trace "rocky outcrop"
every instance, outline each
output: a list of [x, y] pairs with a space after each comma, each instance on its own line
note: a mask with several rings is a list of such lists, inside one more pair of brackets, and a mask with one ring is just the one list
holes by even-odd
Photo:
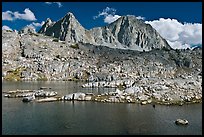
[[100, 27], [94, 28], [90, 30], [86, 30], [77, 20], [72, 13], [69, 12], [62, 18], [55, 23], [53, 23], [49, 18], [38, 32], [40, 33], [57, 38], [60, 40], [65, 41], [71, 43], [81, 42], [84, 43], [90, 43], [90, 44], [106, 46], [113, 48], [128, 49], [141, 51], [146, 50], [144, 51], [149, 51], [156, 48], [160, 48], [158, 49], [165, 48], [170, 49], [170, 47], [166, 41], [166, 40], [162, 38], [156, 30], [151, 27], [151, 25], [145, 23], [141, 20], [138, 19], [134, 16], [123, 16], [114, 22], [104, 27]]
[[20, 34], [28, 34], [31, 33], [29, 34], [36, 33], [35, 29], [33, 27], [27, 26], [25, 27], [18, 32]]
[[99, 94], [96, 101], [103, 102], [121, 102], [136, 103], [140, 103], [143, 105], [152, 103], [155, 104], [162, 104], [169, 105], [173, 104], [178, 105], [182, 105], [186, 103], [195, 103], [202, 102], [202, 84], [198, 81], [201, 81], [201, 77], [197, 78], [196, 77], [192, 77], [190, 78], [185, 78], [187, 79], [180, 78], [168, 79], [170, 78], [165, 79], [153, 78], [142, 78], [135, 80], [111, 81], [113, 82], [93, 82], [86, 84], [85, 84], [81, 86], [85, 88], [88, 87], [112, 87], [116, 88], [115, 92], [110, 92], [102, 93], [100, 96]]
[[38, 90], [22, 90], [16, 89], [18, 90], [6, 91], [2, 92], [5, 93], [4, 97], [13, 98], [28, 97], [33, 97], [31, 96], [40, 97], [52, 97], [57, 95], [57, 92], [53, 91], [49, 91], [41, 90], [42, 89]]
[[184, 119], [178, 119], [174, 122], [178, 125], [188, 125], [189, 124], [188, 120]]

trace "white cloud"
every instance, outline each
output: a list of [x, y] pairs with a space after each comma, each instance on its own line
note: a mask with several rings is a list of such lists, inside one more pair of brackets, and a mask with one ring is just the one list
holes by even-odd
[[33, 22], [33, 24], [32, 22], [33, 26], [38, 27], [40, 27], [46, 22], [42, 21], [41, 23], [37, 23]]
[[[115, 15], [116, 11], [116, 9], [107, 7], [101, 12], [100, 11], [98, 15], [93, 17], [93, 19], [96, 19], [102, 16], [104, 17], [104, 22], [109, 24], [115, 21], [122, 16], [118, 15]], [[145, 20], [145, 17], [139, 16], [138, 16], [135, 18]], [[131, 15], [129, 16], [133, 16], [135, 15]]]
[[122, 16], [116, 15], [107, 15], [104, 20], [104, 22], [109, 24], [115, 21]]
[[101, 16], [105, 17], [104, 18], [104, 22], [109, 24], [113, 22], [122, 16], [118, 15], [115, 15], [116, 9], [107, 7], [104, 9], [103, 10], [101, 13], [100, 11], [98, 15], [93, 17], [95, 19], [99, 18]]
[[43, 20], [41, 23], [37, 23], [33, 22], [30, 24], [26, 26], [33, 28], [34, 29], [35, 29], [42, 26], [45, 22]]
[[186, 49], [191, 47], [191, 45], [184, 43], [184, 44], [180, 41], [172, 41], [174, 42], [167, 40], [168, 44], [174, 49]]
[[44, 3], [50, 5], [55, 3], [56, 4], [57, 4], [60, 9], [62, 6], [61, 2], [46, 2]]
[[61, 2], [53, 2], [57, 4], [59, 8], [63, 6], [62, 5]]
[[4, 25], [3, 27], [2, 25], [2, 30], [11, 30], [12, 32], [12, 29], [8, 26]]
[[179, 22], [175, 19], [169, 19], [160, 18], [159, 20], [149, 21], [145, 21], [145, 23], [149, 24], [158, 31], [161, 36], [166, 39], [170, 46], [175, 49], [185, 49], [191, 46], [192, 45], [202, 44], [202, 24], [197, 23], [191, 24], [193, 23], [185, 23], [183, 24]]
[[7, 12], [2, 12], [2, 20], [6, 20], [10, 21], [14, 20], [13, 13], [10, 11], [5, 11]]
[[34, 13], [30, 10], [28, 9], [30, 8], [26, 8], [24, 11], [24, 13], [22, 14], [17, 11], [14, 12], [10, 11], [2, 12], [2, 20], [7, 20], [12, 21], [13, 20], [20, 19], [24, 20], [33, 21], [37, 20], [35, 17]]
[[28, 9], [30, 8], [26, 8], [24, 11], [24, 14], [21, 14], [17, 12], [14, 12], [14, 15], [16, 19], [22, 19], [32, 21], [37, 20], [35, 17], [34, 13], [30, 10]]
[[135, 17], [140, 20], [145, 20], [145, 17], [139, 16]]
[[44, 2], [49, 5], [53, 3], [51, 2]]
[[107, 7], [104, 9], [103, 8], [103, 12], [99, 12], [99, 15], [96, 16], [97, 19], [99, 17], [102, 16], [114, 15], [116, 11], [116, 9]]

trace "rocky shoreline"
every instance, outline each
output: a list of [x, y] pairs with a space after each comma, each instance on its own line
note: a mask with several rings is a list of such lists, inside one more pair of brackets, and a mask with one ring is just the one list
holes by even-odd
[[[169, 79], [147, 78], [140, 79], [136, 80], [123, 80], [108, 82], [102, 81], [104, 82], [96, 82], [88, 83], [81, 86], [85, 88], [88, 87], [117, 87], [116, 92], [112, 93], [108, 93], [108, 95], [110, 94], [115, 95], [115, 98], [111, 98], [117, 102], [121, 102], [120, 100], [125, 98], [127, 102], [138, 102], [144, 104], [150, 103], [153, 101], [154, 103], [165, 104], [181, 104], [191, 102], [191, 103], [202, 102], [202, 86], [201, 84], [202, 78], [201, 76], [197, 79], [196, 79], [192, 77], [187, 79], [181, 78]], [[101, 98], [106, 98], [106, 100], [108, 100], [106, 96]]]
[[[179, 105], [195, 103], [202, 103], [202, 92], [201, 85], [199, 85], [199, 81], [193, 83], [193, 79], [170, 79], [166, 80], [162, 79], [161, 80], [150, 78], [145, 79], [136, 81], [132, 80], [121, 80], [113, 82], [95, 82], [89, 83], [82, 85], [83, 88], [92, 87], [94, 86], [98, 88], [108, 87], [111, 88], [115, 88], [115, 91], [111, 92], [106, 92], [101, 94], [87, 93], [78, 92], [72, 93], [65, 95], [57, 95], [58, 92], [54, 91], [49, 91], [52, 89], [41, 88], [37, 90], [19, 90], [3, 92], [5, 94], [4, 97], [13, 98], [19, 98], [33, 96], [38, 97], [34, 100], [37, 102], [41, 102], [64, 101], [89, 101], [113, 103], [138, 103], [143, 105], [147, 104], [151, 104], [156, 105], [154, 104], [171, 105]], [[201, 81], [201, 76], [200, 79]]]

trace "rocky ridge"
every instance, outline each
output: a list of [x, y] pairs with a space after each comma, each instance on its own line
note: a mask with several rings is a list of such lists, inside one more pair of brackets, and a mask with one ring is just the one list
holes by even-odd
[[144, 77], [173, 78], [180, 77], [197, 76], [202, 74], [202, 49], [188, 50], [170, 50], [165, 48], [152, 50], [147, 52], [142, 52], [131, 50], [115, 49], [102, 46], [97, 46], [90, 44], [78, 43], [72, 44], [68, 44], [55, 38], [42, 35], [43, 34], [34, 33], [21, 35], [15, 32], [3, 31], [2, 48], [3, 53], [2, 56], [2, 75], [4, 79], [10, 79], [10, 77], [13, 73], [19, 73], [18, 77], [11, 77], [13, 79], [17, 78], [17, 80], [40, 80], [40, 76], [44, 77], [47, 80], [68, 80], [72, 79], [81, 80], [92, 82], [93, 81], [110, 81], [114, 80]]
[[162, 38], [156, 30], [151, 27], [151, 25], [145, 23], [141, 20], [137, 19], [135, 16], [123, 16], [119, 18], [119, 19], [105, 27], [99, 27], [88, 30], [85, 29], [78, 21], [72, 13], [68, 12], [65, 16], [56, 22], [52, 22], [49, 18], [38, 32], [48, 36], [52, 36], [68, 43], [79, 43], [77, 42], [87, 43], [95, 45], [99, 45], [111, 47], [111, 48], [128, 49], [140, 51], [149, 51], [155, 48], [160, 48], [164, 47], [170, 49], [170, 47], [166, 41], [166, 40]]

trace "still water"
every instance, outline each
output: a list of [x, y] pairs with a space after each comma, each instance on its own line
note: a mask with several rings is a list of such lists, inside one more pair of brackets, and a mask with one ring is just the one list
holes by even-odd
[[[2, 134], [5, 135], [202, 135], [202, 104], [195, 104], [179, 106], [171, 106], [157, 105], [154, 109], [151, 105], [147, 105], [120, 103], [105, 103], [85, 101], [67, 101], [53, 102], [39, 103], [35, 102], [23, 103], [20, 98], [6, 98], [2, 96]], [[58, 92], [58, 95], [64, 95], [75, 92], [91, 92], [95, 94], [99, 94], [103, 92], [109, 92], [115, 90], [110, 88], [103, 89], [94, 88], [96, 89], [84, 88], [79, 87], [83, 83], [69, 82], [8, 82], [2, 81], [2, 91], [6, 91], [20, 89], [38, 89], [41, 87], [49, 87]], [[189, 121], [189, 125], [185, 126], [178, 126], [173, 122], [178, 118], [184, 118]]]

